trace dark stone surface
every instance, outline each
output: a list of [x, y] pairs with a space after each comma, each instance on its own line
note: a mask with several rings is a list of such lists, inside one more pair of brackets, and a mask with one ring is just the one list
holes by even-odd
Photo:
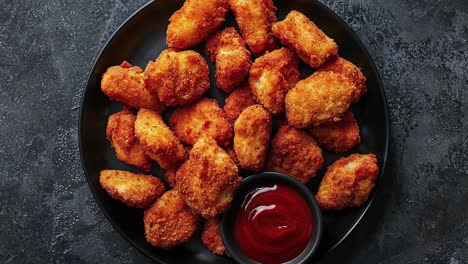
[[[146, 2], [142, 0], [126, 1], [113, 0], [79, 1], [61, 0], [25, 1], [0, 0], [0, 172], [0, 263], [149, 263], [148, 259], [137, 251], [115, 231], [99, 210], [88, 187], [81, 167], [77, 141], [79, 104], [85, 81], [95, 57], [115, 29], [131, 14]], [[327, 0], [323, 0], [325, 4], [340, 15], [356, 32], [369, 50], [377, 65], [385, 86], [391, 113], [391, 145], [384, 183], [367, 217], [341, 246], [325, 259], [323, 263], [468, 263], [468, 131], [468, 6], [465, 0], [432, 1], [424, 0]]]

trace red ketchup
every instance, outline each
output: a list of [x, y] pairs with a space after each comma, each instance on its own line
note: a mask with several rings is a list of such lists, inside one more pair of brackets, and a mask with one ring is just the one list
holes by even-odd
[[313, 222], [309, 207], [303, 197], [295, 191], [289, 187], [275, 184], [267, 186], [255, 188], [248, 192], [241, 206], [238, 210], [234, 227], [234, 237], [245, 255], [258, 262], [272, 264], [283, 263], [293, 259], [301, 253], [309, 243], [313, 227]]

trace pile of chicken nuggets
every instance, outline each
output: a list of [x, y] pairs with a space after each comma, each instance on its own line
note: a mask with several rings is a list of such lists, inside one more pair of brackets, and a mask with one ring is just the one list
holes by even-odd
[[[169, 47], [143, 69], [125, 62], [120, 65], [109, 67], [102, 77], [101, 88], [103, 93], [124, 105], [124, 110], [111, 115], [108, 120], [106, 135], [118, 159], [149, 173], [154, 161], [167, 172], [163, 175], [154, 176], [115, 170], [103, 170], [100, 175], [100, 183], [110, 196], [130, 206], [144, 208], [144, 228], [147, 241], [157, 248], [168, 249], [189, 241], [205, 218], [201, 240], [208, 249], [217, 254], [226, 254], [218, 229], [219, 216], [228, 209], [241, 179], [239, 172], [275, 171], [287, 174], [304, 183], [315, 177], [324, 164], [322, 149], [340, 154], [352, 149], [361, 142], [358, 123], [349, 108], [366, 93], [366, 79], [360, 69], [351, 62], [339, 56], [337, 43], [300, 12], [292, 10], [283, 21], [277, 21], [276, 8], [271, 0], [186, 0], [182, 8], [171, 15], [166, 42]], [[325, 173], [316, 196], [322, 210], [339, 210], [362, 205], [367, 199], [378, 174], [377, 157], [373, 154], [352, 154], [333, 163]], [[203, 97], [210, 87], [209, 63], [215, 63], [217, 88], [228, 94], [223, 109], [216, 100]], [[232, 27], [220, 29], [231, 9], [241, 33]], [[300, 80], [299, 65], [302, 61], [316, 71], [307, 78]], [[207, 62], [198, 52], [189, 49], [204, 43], [205, 51], [211, 62]], [[168, 108], [175, 110], [166, 121], [161, 114]], [[277, 124], [279, 129], [273, 129], [273, 124]], [[159, 178], [165, 178], [168, 186]]]

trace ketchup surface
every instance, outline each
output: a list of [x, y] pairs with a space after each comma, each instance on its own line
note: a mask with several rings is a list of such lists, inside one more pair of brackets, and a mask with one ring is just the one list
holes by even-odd
[[309, 243], [313, 227], [313, 222], [309, 207], [303, 197], [298, 193], [289, 187], [275, 184], [255, 188], [248, 192], [241, 206], [238, 210], [234, 227], [234, 236], [239, 246], [247, 256], [254, 260], [262, 263], [273, 264], [286, 262], [293, 259], [301, 253]]

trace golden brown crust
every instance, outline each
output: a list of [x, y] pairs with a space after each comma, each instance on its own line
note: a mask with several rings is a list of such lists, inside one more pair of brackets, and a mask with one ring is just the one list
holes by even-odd
[[225, 150], [228, 155], [237, 167], [241, 166], [240, 165], [240, 163], [238, 159], [233, 146], [231, 145], [229, 145], [229, 146], [225, 148]]
[[225, 103], [224, 110], [226, 117], [229, 121], [233, 125], [242, 111], [249, 106], [253, 105], [256, 103], [248, 84], [246, 84], [236, 89], [225, 99]]
[[165, 193], [150, 207], [144, 212], [144, 221], [145, 235], [148, 242], [153, 246], [167, 250], [175, 246], [189, 241], [197, 229], [198, 225], [200, 221], [200, 217], [193, 213], [185, 203], [180, 194], [175, 190], [170, 190]]
[[309, 77], [298, 82], [295, 87], [288, 92], [285, 100], [286, 116], [289, 123], [293, 126], [299, 128], [305, 128], [311, 126], [316, 126], [325, 123], [339, 121], [341, 117], [348, 109], [350, 104], [354, 97], [356, 91], [355, 87], [345, 76], [331, 72], [322, 72], [318, 71]]
[[208, 39], [206, 45], [206, 52], [211, 61], [215, 62], [216, 66], [216, 78], [218, 87], [222, 90], [228, 93], [232, 91], [237, 86], [247, 78], [251, 64], [250, 53], [246, 48], [244, 41], [233, 27], [230, 27], [218, 32]]
[[129, 107], [137, 109], [144, 108], [150, 109], [157, 112], [161, 112], [164, 110], [164, 106], [160, 101], [157, 95], [153, 95], [145, 88], [144, 75], [142, 69], [139, 67], [130, 65], [128, 62], [124, 61], [120, 66], [113, 66], [108, 68], [102, 77], [101, 84], [101, 89], [103, 93], [107, 95], [110, 99], [118, 101]]
[[261, 105], [253, 105], [248, 107], [241, 113], [234, 126], [234, 149], [237, 157], [242, 168], [256, 172], [258, 172], [263, 169], [266, 158], [269, 142], [271, 132], [272, 122], [271, 114], [265, 110]]
[[109, 115], [106, 131], [107, 138], [111, 144], [115, 151], [117, 158], [122, 161], [140, 168], [141, 169], [148, 172], [151, 170], [151, 162], [145, 154], [135, 135], [134, 129], [134, 125], [136, 117], [130, 110], [123, 110], [110, 116]]
[[376, 155], [372, 154], [353, 154], [348, 157], [339, 159], [329, 167], [321, 183], [317, 194], [316, 199], [321, 208], [325, 210], [342, 210], [348, 207], [354, 207], [362, 205], [367, 199], [374, 185], [375, 180], [379, 172]]
[[192, 104], [177, 108], [169, 119], [169, 125], [180, 140], [185, 144], [192, 145], [203, 135], [211, 136], [217, 141], [219, 145], [225, 147], [229, 144], [233, 136], [232, 127], [226, 118], [224, 111], [219, 106], [216, 100], [205, 98], [202, 99]]
[[177, 189], [182, 195], [187, 204], [196, 212], [207, 218], [213, 217], [222, 213], [229, 207], [232, 200], [234, 191], [239, 185], [241, 178], [237, 175], [238, 171], [237, 167], [231, 159], [223, 149], [217, 145], [215, 140], [210, 137], [201, 137], [194, 145], [190, 153], [190, 157], [179, 169], [176, 175]]
[[100, 184], [112, 198], [116, 199], [130, 206], [141, 208], [145, 208], [149, 206], [153, 200], [164, 194], [165, 188], [164, 183], [158, 178], [153, 176], [141, 174], [137, 174], [125, 171], [115, 170], [104, 170], [100, 172]]
[[177, 170], [167, 170], [164, 175], [168, 183], [170, 188], [175, 188], [176, 184], [176, 174]]
[[227, 255], [226, 250], [220, 234], [219, 225], [219, 219], [217, 218], [211, 218], [207, 220], [206, 219], [204, 226], [201, 236], [201, 240], [204, 245], [212, 252], [219, 255]]
[[277, 21], [277, 19], [275, 14], [276, 10], [272, 0], [229, 0], [229, 5], [235, 16], [236, 21], [240, 29], [243, 38], [251, 50], [256, 55], [261, 55], [267, 51], [271, 51], [277, 48], [278, 44], [271, 30], [271, 25]]
[[311, 21], [303, 14], [297, 11], [293, 10], [287, 16], [285, 20], [275, 23], [272, 27], [273, 34], [280, 39], [281, 43], [295, 51], [302, 60], [313, 68], [318, 68], [330, 58], [338, 53], [338, 47], [334, 40], [330, 38]]
[[270, 113], [276, 115], [284, 111], [284, 100], [288, 91], [296, 85], [300, 78], [300, 75], [298, 67], [298, 60], [295, 54], [287, 48], [281, 48], [281, 49], [270, 52], [256, 59], [250, 70], [249, 84], [253, 95], [257, 102], [262, 104]]
[[182, 8], [174, 13], [169, 20], [170, 24], [168, 25], [166, 42], [169, 47], [180, 49], [187, 49], [199, 44], [202, 42], [211, 34], [225, 21], [225, 17], [229, 9], [227, 0], [186, 0]]
[[358, 102], [361, 96], [367, 92], [366, 83], [366, 79], [361, 70], [355, 65], [347, 60], [342, 58], [337, 55], [331, 59], [320, 68], [319, 71], [329, 71], [344, 75], [356, 86], [357, 92], [353, 99], [353, 102]]
[[174, 49], [167, 49], [159, 55], [155, 62], [150, 61], [145, 70], [145, 81], [147, 89], [152, 93], [159, 96], [159, 99], [166, 105], [171, 106], [188, 104], [200, 98], [210, 88], [209, 69], [207, 63], [203, 57], [197, 52], [190, 50], [180, 52]]
[[317, 145], [313, 138], [309, 136], [306, 132], [287, 125], [280, 127], [276, 134], [272, 140], [267, 166], [270, 170], [291, 175], [303, 183], [305, 183], [315, 176], [317, 171], [323, 166], [324, 161], [321, 149]]
[[353, 114], [350, 110], [343, 115], [340, 121], [336, 122], [328, 123], [315, 127], [311, 127], [309, 131], [313, 138], [317, 141], [319, 145], [324, 146], [327, 150], [339, 153], [345, 152], [349, 150], [360, 143], [359, 127]]
[[185, 155], [185, 149], [178, 139], [164, 122], [160, 115], [150, 110], [142, 109], [138, 112], [135, 124], [135, 133], [146, 154], [152, 159], [156, 161], [163, 169], [176, 169], [183, 162]]

